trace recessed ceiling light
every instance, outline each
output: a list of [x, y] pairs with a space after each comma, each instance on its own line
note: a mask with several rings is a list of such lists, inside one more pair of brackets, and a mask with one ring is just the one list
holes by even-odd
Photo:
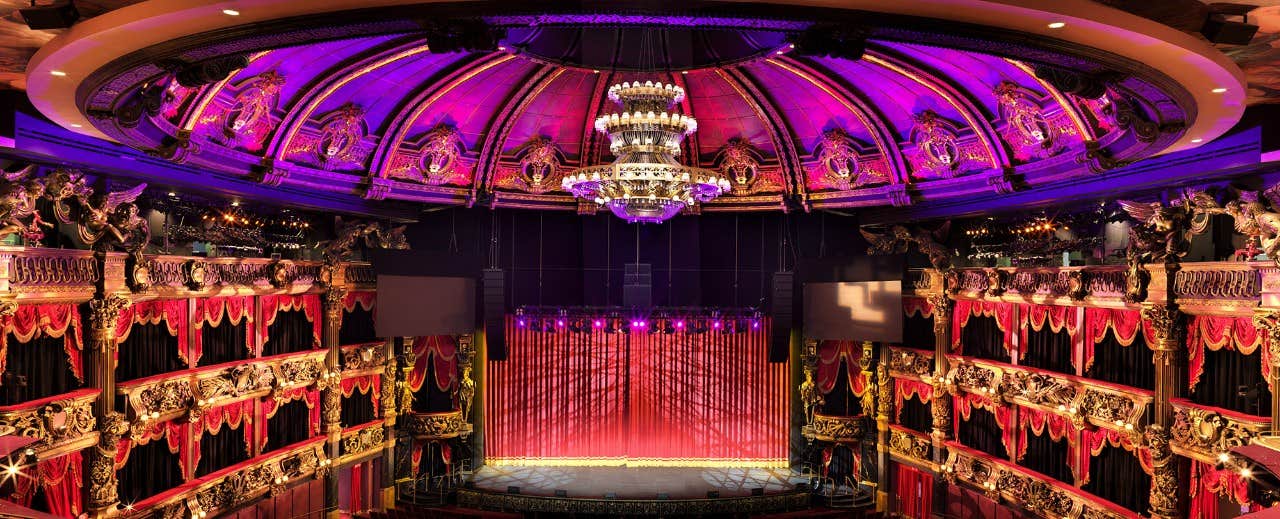
[[237, 207], [241, 204], [237, 201], [232, 201], [230, 205], [233, 207]]
[[222, 13], [229, 16], [239, 16], [240, 12], [236, 10], [232, 9], [223, 9]]
[[505, 51], [508, 49], [504, 46], [499, 46], [498, 49], [500, 51]]
[[687, 75], [688, 73], [688, 71], [686, 70], [682, 71], [681, 72], [681, 73]]
[[1203, 142], [1203, 139], [1201, 138], [1194, 138], [1189, 142], [1195, 143], [1199, 143]]
[[784, 52], [783, 50], [780, 50], [776, 51], [777, 56], [778, 55], [780, 55], [784, 54]]
[[1052, 29], [1059, 29], [1065, 27], [1065, 22], [1053, 22], [1048, 24], [1048, 27]]
[[72, 123], [68, 126], [75, 128], [80, 128], [83, 126], [80, 124], [76, 123]]
[[1221, 94], [1227, 92], [1227, 88], [1222, 87], [1218, 87], [1211, 90], [1211, 92], [1217, 94]]
[[167, 195], [171, 197], [176, 196], [176, 193], [174, 192], [168, 192]]
[[788, 44], [788, 48], [793, 49], [795, 48], [795, 45], [793, 44]]
[[63, 77], [67, 76], [67, 73], [63, 71], [57, 70], [51, 70], [50, 73], [51, 75], [59, 77]]

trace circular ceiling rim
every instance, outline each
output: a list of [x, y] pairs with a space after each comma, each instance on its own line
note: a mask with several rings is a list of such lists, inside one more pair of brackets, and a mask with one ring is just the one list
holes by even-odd
[[[1160, 23], [1085, 0], [1027, 0], [1019, 1], [973, 0], [962, 10], [951, 0], [925, 0], [889, 3], [878, 0], [773, 0], [771, 4], [861, 11], [945, 20], [1009, 30], [1090, 47], [1154, 67], [1184, 89], [1194, 101], [1196, 117], [1181, 136], [1162, 154], [1194, 147], [1198, 141], [1210, 141], [1228, 131], [1243, 114], [1246, 90], [1243, 72], [1230, 59], [1204, 41]], [[116, 59], [168, 41], [236, 26], [299, 16], [381, 7], [451, 3], [444, 0], [268, 0], [250, 3], [245, 1], [149, 0], [84, 21], [40, 48], [27, 67], [28, 94], [35, 107], [56, 123], [74, 132], [112, 140], [96, 128], [77, 104], [77, 93], [83, 81]], [[1048, 20], [1066, 23], [1066, 28], [1052, 29], [1046, 25]], [[239, 16], [224, 15], [225, 8], [239, 11]], [[1227, 88], [1226, 93], [1212, 93], [1216, 88]]]

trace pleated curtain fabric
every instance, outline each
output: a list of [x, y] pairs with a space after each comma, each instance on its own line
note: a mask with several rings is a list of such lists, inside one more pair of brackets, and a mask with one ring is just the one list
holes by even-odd
[[1267, 416], [1269, 412], [1273, 396], [1261, 368], [1261, 355], [1257, 350], [1248, 355], [1226, 348], [1215, 350], [1203, 349], [1204, 358], [1202, 379], [1192, 389], [1190, 396], [1192, 401], [1205, 406], [1218, 407], [1257, 416]]
[[231, 324], [229, 319], [224, 319], [216, 326], [206, 323], [198, 330], [201, 335], [202, 353], [199, 362], [199, 366], [207, 366], [231, 362], [248, 360], [253, 353], [246, 348], [247, 336], [250, 332], [250, 326], [248, 322], [243, 320], [236, 324]]
[[988, 454], [994, 457], [1006, 460], [1010, 458], [1002, 439], [1003, 430], [999, 425], [996, 417], [990, 410], [974, 407], [971, 411], [970, 418], [966, 420], [959, 418], [959, 427], [957, 433], [957, 439], [961, 444]]
[[1073, 347], [1071, 337], [1065, 329], [1055, 332], [1045, 325], [1041, 330], [1027, 329], [1026, 334], [1027, 343], [1025, 347], [1025, 351], [1018, 364], [1075, 376], [1075, 368], [1072, 363]]
[[1004, 333], [999, 327], [996, 317], [974, 315], [969, 317], [967, 322], [962, 329], [962, 335], [961, 342], [963, 355], [983, 359], [1005, 362], [1010, 362], [1010, 355], [1004, 346]]
[[157, 439], [142, 445], [132, 445], [128, 460], [122, 468], [117, 471], [120, 502], [127, 504], [137, 502], [174, 487], [184, 481], [177, 453], [172, 453], [165, 439]]
[[1135, 454], [1121, 447], [1106, 445], [1099, 454], [1090, 461], [1088, 483], [1082, 486], [1083, 490], [1139, 514], [1148, 513], [1151, 482], [1151, 478], [1144, 470]]
[[903, 516], [914, 519], [928, 519], [932, 513], [932, 502], [933, 480], [932, 475], [907, 465], [898, 464], [897, 469], [896, 485], [894, 490], [898, 503], [898, 510]]
[[315, 344], [314, 333], [314, 325], [302, 308], [292, 310], [279, 310], [274, 321], [268, 325], [267, 341], [263, 346], [262, 356], [266, 357], [288, 353], [293, 353], [312, 350]]
[[179, 338], [170, 333], [167, 323], [133, 323], [127, 337], [119, 344], [116, 377], [118, 381], [123, 382], [170, 372], [186, 369], [187, 366], [179, 351]]
[[267, 440], [263, 449], [264, 453], [272, 451], [308, 439], [310, 435], [310, 425], [309, 421], [311, 410], [304, 399], [298, 399], [281, 404], [274, 415], [267, 419]]
[[1027, 431], [1027, 443], [1025, 453], [1017, 464], [1070, 485], [1074, 485], [1074, 477], [1072, 472], [1068, 455], [1068, 438], [1054, 440], [1047, 430], [1038, 436], [1031, 431]]
[[1128, 346], [1122, 345], [1115, 335], [1115, 331], [1107, 331], [1102, 340], [1095, 345], [1093, 362], [1086, 373], [1087, 377], [1146, 390], [1153, 390], [1155, 377], [1154, 354], [1144, 340], [1136, 340]]
[[64, 339], [59, 337], [37, 336], [23, 343], [11, 334], [8, 338], [7, 365], [4, 372], [4, 378], [0, 380], [0, 405], [11, 405], [74, 391], [83, 387], [83, 381], [76, 376], [71, 363], [78, 360], [69, 358], [64, 349]]

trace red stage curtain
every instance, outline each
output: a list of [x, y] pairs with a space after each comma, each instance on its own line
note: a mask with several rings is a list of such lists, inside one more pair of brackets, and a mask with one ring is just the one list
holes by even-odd
[[264, 295], [259, 298], [262, 315], [259, 327], [259, 356], [263, 345], [268, 341], [270, 325], [275, 322], [278, 312], [285, 311], [302, 310], [313, 327], [313, 348], [319, 348], [321, 341], [322, 325], [322, 309], [318, 294], [303, 294], [299, 295]]
[[927, 298], [921, 297], [915, 297], [903, 296], [902, 300], [904, 316], [909, 317], [915, 315], [925, 318], [931, 318], [933, 315], [933, 305], [929, 302]]
[[14, 315], [2, 317], [0, 324], [3, 328], [0, 338], [0, 374], [4, 373], [8, 356], [8, 337], [11, 332], [20, 342], [27, 342], [40, 335], [56, 338], [64, 337], [64, 348], [73, 373], [77, 378], [83, 381], [83, 365], [81, 359], [81, 352], [83, 348], [81, 320], [77, 305], [71, 304], [46, 304], [44, 305], [20, 305]]
[[963, 329], [971, 316], [994, 317], [998, 328], [1003, 334], [1002, 343], [1006, 351], [1013, 351], [1013, 333], [1016, 323], [1013, 322], [1013, 313], [1014, 305], [1010, 303], [963, 300], [957, 300], [953, 311], [952, 328], [952, 351], [958, 353], [961, 348]]
[[919, 470], [910, 466], [899, 464], [897, 468], [897, 478], [895, 491], [899, 499], [899, 512], [906, 517], [917, 519], [926, 519], [932, 516], [932, 501], [933, 479], [931, 474]]
[[456, 354], [457, 350], [456, 341], [452, 335], [416, 337], [412, 345], [412, 350], [416, 357], [415, 365], [409, 376], [408, 381], [411, 391], [416, 392], [422, 389], [427, 373], [427, 362], [433, 362], [436, 388], [441, 391], [451, 391], [456, 381], [457, 365]]
[[516, 463], [543, 460], [564, 464], [572, 460], [595, 464], [646, 463], [703, 465], [717, 461], [775, 466], [787, 460], [789, 404], [787, 363], [767, 363], [768, 321], [761, 319], [752, 324], [689, 318], [676, 323], [648, 322], [646, 330], [668, 329], [674, 333], [640, 331], [610, 334], [591, 320], [544, 325], [509, 316], [507, 326], [508, 360], [488, 362], [486, 410], [486, 451], [490, 459]]
[[1089, 370], [1093, 363], [1095, 345], [1103, 341], [1109, 330], [1114, 332], [1115, 339], [1123, 346], [1130, 346], [1137, 339], [1140, 328], [1146, 337], [1150, 335], [1147, 329], [1151, 326], [1140, 318], [1140, 312], [1133, 310], [1098, 308], [1085, 308], [1084, 370]]
[[[195, 330], [193, 336], [188, 364], [195, 367], [203, 354], [203, 335], [200, 331], [206, 323], [213, 327], [220, 326], [225, 316], [233, 326], [238, 325], [244, 319], [248, 324], [248, 329], [252, 331], [253, 315], [253, 296], [232, 296], [201, 299], [195, 299], [193, 323]], [[252, 348], [252, 333], [245, 333], [245, 346], [250, 356], [254, 355]]]

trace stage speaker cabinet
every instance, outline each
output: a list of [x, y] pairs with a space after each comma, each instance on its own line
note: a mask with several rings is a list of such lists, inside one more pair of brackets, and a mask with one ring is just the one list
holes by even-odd
[[651, 263], [629, 263], [624, 265], [623, 306], [633, 308], [648, 308], [652, 306], [652, 274]]
[[485, 269], [482, 273], [482, 308], [487, 355], [489, 360], [507, 360], [507, 350], [505, 344], [505, 277], [503, 269]]
[[768, 352], [768, 362], [786, 362], [790, 352], [790, 338], [793, 325], [794, 301], [793, 295], [794, 281], [794, 273], [789, 271], [780, 271], [773, 274], [772, 304], [772, 328]]

